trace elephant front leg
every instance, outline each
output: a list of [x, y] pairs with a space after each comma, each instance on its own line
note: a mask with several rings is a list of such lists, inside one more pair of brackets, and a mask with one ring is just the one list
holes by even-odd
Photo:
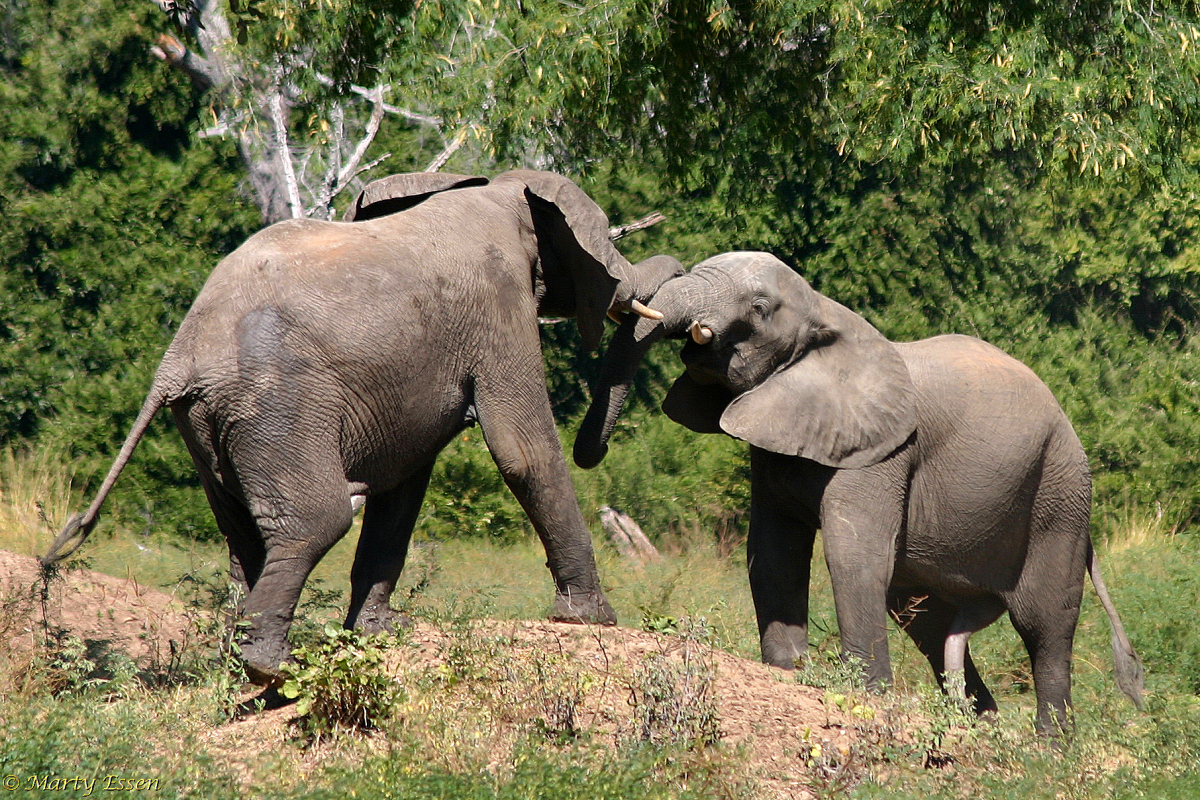
[[434, 465], [432, 461], [392, 491], [373, 495], [368, 499], [351, 575], [352, 595], [344, 627], [359, 628], [371, 633], [394, 630], [396, 624], [408, 624], [407, 620], [390, 608], [390, 599], [403, 568], [413, 531]]
[[830, 574], [844, 657], [862, 662], [867, 688], [882, 692], [892, 684], [892, 675], [887, 637], [888, 596], [896, 555], [896, 540], [903, 523], [904, 486], [902, 481], [888, 480], [887, 461], [872, 468], [840, 471], [827, 489], [822, 505], [822, 533], [826, 561]]
[[816, 530], [814, 526], [799, 522], [783, 512], [778, 503], [769, 501], [760, 490], [760, 482], [752, 482], [751, 520], [747, 545], [747, 561], [751, 591], [758, 622], [762, 660], [769, 665], [791, 670], [797, 661], [807, 656], [810, 569]]
[[[496, 400], [482, 385], [477, 387], [476, 403], [480, 416], [480, 423], [489, 449], [506, 483], [528, 515], [546, 550], [547, 563], [556, 585], [556, 595], [550, 618], [557, 621], [611, 625], [616, 623], [616, 615], [602, 591], [589, 532], [580, 511], [543, 383], [539, 382], [520, 391], [509, 388]], [[535, 375], [541, 380], [540, 367]]]

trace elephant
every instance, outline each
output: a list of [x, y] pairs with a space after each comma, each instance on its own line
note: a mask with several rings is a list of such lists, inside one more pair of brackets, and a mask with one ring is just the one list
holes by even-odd
[[1069, 421], [1047, 386], [1026, 365], [977, 338], [950, 334], [908, 343], [891, 343], [862, 317], [814, 290], [798, 273], [767, 252], [734, 252], [715, 256], [662, 285], [651, 301], [663, 320], [627, 320], [610, 343], [591, 406], [576, 438], [574, 460], [584, 468], [601, 461], [629, 385], [646, 350], [661, 337], [688, 338], [679, 355], [687, 370], [671, 386], [661, 407], [668, 417], [694, 431], [726, 434], [750, 444], [751, 502], [746, 556], [763, 661], [789, 670], [806, 653], [810, 567], [816, 530], [821, 529], [844, 655], [861, 661], [867, 686], [883, 690], [892, 680], [886, 629], [890, 611], [925, 656], [943, 688], [951, 687], [980, 714], [998, 709], [969, 654], [968, 639], [1007, 611], [1031, 658], [1037, 703], [1038, 732], [1054, 737], [1069, 730], [1071, 653], [1086, 571], [1109, 617], [1118, 686], [1141, 708], [1143, 671], [1105, 587], [1089, 533], [1091, 478], [1086, 455]]
[[598, 348], [606, 313], [655, 313], [640, 303], [683, 267], [667, 256], [632, 265], [611, 244], [605, 213], [574, 182], [554, 173], [519, 170], [488, 178], [437, 173], [399, 174], [367, 184], [342, 221], [287, 220], [258, 231], [214, 268], [167, 349], [140, 412], [90, 507], [69, 520], [42, 561], [45, 565], [73, 553], [93, 529], [101, 505], [157, 411], [167, 405], [189, 451], [219, 528], [229, 544], [231, 571], [247, 588], [241, 612], [248, 624], [238, 645], [248, 676], [258, 684], [277, 685], [291, 649], [287, 637], [304, 583], [318, 560], [348, 531], [358, 507], [366, 504], [351, 575], [351, 597], [344, 625], [378, 631], [397, 621], [389, 604], [437, 455], [456, 434], [477, 422], [495, 463], [543, 542], [555, 588], [552, 619], [615, 625], [615, 615], [602, 590], [588, 529], [579, 508], [548, 399], [539, 338], [539, 315], [575, 316], [585, 348]]

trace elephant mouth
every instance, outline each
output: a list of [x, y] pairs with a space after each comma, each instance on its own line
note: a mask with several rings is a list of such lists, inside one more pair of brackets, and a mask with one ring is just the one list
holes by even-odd
[[710, 345], [699, 345], [689, 339], [680, 352], [680, 358], [684, 365], [689, 376], [697, 383], [703, 385], [712, 385], [723, 384], [726, 371], [724, 364], [719, 363], [721, 360], [716, 350]]

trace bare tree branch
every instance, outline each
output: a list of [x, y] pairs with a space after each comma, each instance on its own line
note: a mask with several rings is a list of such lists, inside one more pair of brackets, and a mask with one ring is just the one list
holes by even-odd
[[648, 228], [666, 220], [665, 216], [659, 212], [654, 212], [644, 217], [624, 225], [609, 228], [609, 238], [614, 241], [634, 232]]
[[[217, 123], [201, 133], [201, 137], [231, 136], [236, 142], [265, 223], [309, 215], [333, 218], [333, 200], [364, 172], [380, 164], [388, 155], [363, 163], [386, 114], [395, 115], [410, 124], [441, 129], [443, 120], [384, 102], [388, 84], [369, 88], [350, 84], [347, 96], [332, 98], [326, 109], [326, 141], [308, 146], [288, 140], [297, 73], [310, 70], [312, 65], [298, 61], [278, 62], [272, 69], [241, 58], [220, 0], [150, 0], [188, 34], [182, 38], [162, 34], [149, 49], [155, 57], [186, 74], [200, 86], [213, 92], [215, 105], [220, 109]], [[457, 134], [430, 165], [430, 170], [438, 170], [465, 141], [466, 130]], [[317, 71], [310, 72], [319, 84], [340, 90], [332, 79]], [[365, 122], [356, 98], [362, 97], [371, 103]], [[352, 139], [361, 129], [357, 142]]]
[[339, 173], [338, 180], [340, 186], [345, 186], [351, 176], [355, 174], [358, 166], [379, 130], [385, 112], [383, 100], [384, 87], [376, 87], [370, 94], [369, 98], [373, 104], [372, 111], [363, 136], [360, 140], [354, 152], [348, 160], [344, 169]]
[[[344, 184], [342, 177], [342, 149], [340, 144], [345, 138], [345, 110], [340, 102], [334, 104], [330, 111], [330, 139], [325, 176], [321, 189], [320, 204], [324, 209], [325, 218], [331, 219], [333, 215], [332, 201]], [[318, 207], [314, 205], [313, 213]]]
[[[399, 116], [414, 124], [435, 127], [441, 126], [443, 122], [439, 117], [422, 114], [389, 104], [383, 102], [382, 107], [385, 112]], [[348, 87], [353, 93], [375, 102], [375, 93], [378, 89], [385, 93], [391, 90], [391, 85], [385, 85], [372, 89], [352, 84]], [[335, 87], [333, 79], [321, 73], [314, 73], [315, 79], [322, 85], [328, 87]]]
[[373, 160], [359, 167], [357, 171], [347, 179], [347, 183], [342, 186], [348, 185], [349, 180], [358, 175], [370, 170], [382, 163], [393, 155], [390, 151]]
[[452, 140], [434, 159], [425, 169], [423, 172], [430, 173], [439, 171], [449, 159], [464, 143], [469, 129], [464, 126], [455, 136]]
[[267, 101], [272, 129], [272, 137], [275, 153], [281, 168], [288, 207], [292, 218], [299, 218], [303, 216], [303, 208], [294, 166], [291, 159], [283, 97], [283, 70], [280, 66], [276, 72], [277, 82], [268, 95]]

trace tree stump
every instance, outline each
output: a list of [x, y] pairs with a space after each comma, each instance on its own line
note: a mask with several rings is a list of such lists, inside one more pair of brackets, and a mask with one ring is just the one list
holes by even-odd
[[661, 560], [662, 556], [636, 522], [626, 514], [609, 506], [600, 508], [601, 524], [622, 557], [641, 563]]

